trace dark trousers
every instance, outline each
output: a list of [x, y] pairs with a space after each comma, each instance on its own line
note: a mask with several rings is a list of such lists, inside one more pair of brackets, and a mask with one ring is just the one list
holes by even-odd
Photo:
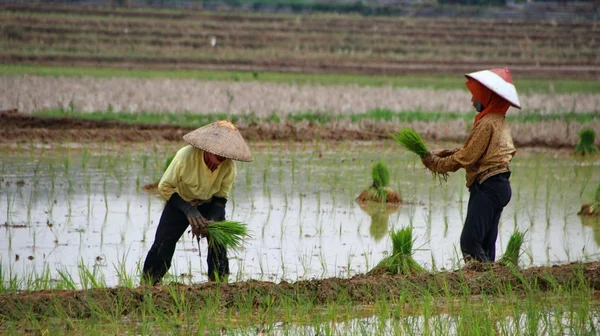
[[[144, 281], [149, 281], [153, 284], [157, 284], [170, 268], [172, 259], [177, 242], [189, 226], [188, 220], [185, 214], [173, 205], [170, 200], [167, 202], [161, 216], [156, 233], [154, 242], [148, 253], [143, 266], [143, 275]], [[211, 281], [215, 281], [217, 278], [221, 279], [229, 274], [229, 265], [226, 248], [222, 246], [209, 247], [207, 259], [208, 267], [208, 276]], [[197, 207], [204, 218], [215, 221], [221, 221], [225, 220], [225, 207], [218, 204], [206, 203]]]
[[495, 175], [487, 179], [481, 184], [475, 182], [470, 188], [470, 196], [467, 215], [460, 240], [461, 248], [464, 258], [471, 257], [482, 262], [494, 262], [496, 255], [496, 250], [495, 246], [498, 234], [498, 228], [500, 217], [504, 207], [509, 203], [512, 193], [509, 180], [510, 172]]

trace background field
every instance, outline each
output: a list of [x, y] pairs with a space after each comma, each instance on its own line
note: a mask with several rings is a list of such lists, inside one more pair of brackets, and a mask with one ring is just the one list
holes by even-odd
[[129, 10], [110, 10], [95, 7], [27, 6], [6, 5], [2, 8], [1, 19], [0, 59], [3, 63], [102, 66], [148, 68], [220, 69], [257, 71], [324, 72], [363, 74], [457, 74], [479, 69], [509, 64], [518, 77], [577, 78], [597, 78], [599, 74], [599, 30], [593, 21], [578, 22], [449, 18], [369, 17], [323, 14], [301, 15], [228, 13], [189, 11]]

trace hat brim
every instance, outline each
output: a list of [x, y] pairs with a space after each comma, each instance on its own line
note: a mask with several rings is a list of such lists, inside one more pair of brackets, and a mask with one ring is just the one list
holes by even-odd
[[220, 121], [204, 126], [184, 135], [182, 140], [195, 147], [204, 151], [230, 159], [238, 161], [249, 162], [253, 162], [253, 155], [237, 128], [229, 122], [223, 121]]
[[464, 75], [466, 78], [470, 78], [477, 81], [509, 102], [512, 106], [521, 110], [521, 106], [515, 86], [513, 84], [506, 81], [504, 79], [493, 72], [488, 70], [484, 70]]

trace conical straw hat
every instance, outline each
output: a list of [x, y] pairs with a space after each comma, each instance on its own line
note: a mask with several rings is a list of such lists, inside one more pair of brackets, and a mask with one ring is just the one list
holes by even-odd
[[471, 73], [464, 75], [468, 78], [472, 78], [488, 88], [508, 101], [513, 106], [520, 109], [521, 107], [517, 92], [513, 82], [512, 77], [508, 68], [499, 68], [497, 69], [485, 70]]
[[197, 148], [223, 157], [235, 160], [249, 162], [253, 161], [253, 155], [242, 136], [235, 125], [228, 121], [222, 120], [210, 124], [197, 129], [183, 136], [184, 141]]

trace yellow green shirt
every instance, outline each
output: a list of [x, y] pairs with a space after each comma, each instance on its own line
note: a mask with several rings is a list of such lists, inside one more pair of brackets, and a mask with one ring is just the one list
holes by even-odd
[[204, 151], [189, 145], [180, 149], [175, 156], [160, 180], [158, 187], [161, 197], [166, 200], [170, 199], [173, 193], [177, 192], [184, 200], [189, 202], [193, 200], [209, 200], [214, 196], [227, 198], [236, 177], [236, 167], [234, 161], [230, 159], [223, 161], [216, 170], [212, 171], [208, 168], [204, 161]]

